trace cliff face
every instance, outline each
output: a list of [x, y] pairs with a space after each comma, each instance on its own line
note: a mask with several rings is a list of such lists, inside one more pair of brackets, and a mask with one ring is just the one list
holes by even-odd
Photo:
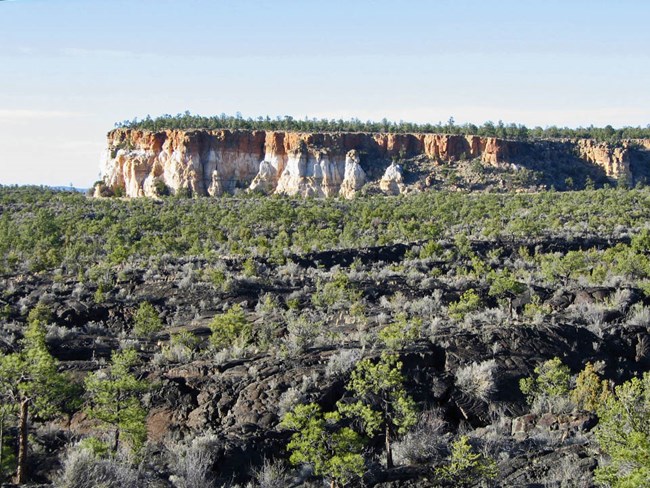
[[577, 146], [578, 151], [581, 158], [587, 161], [602, 167], [608, 177], [616, 179], [622, 177], [631, 178], [630, 166], [629, 142], [619, 147], [613, 147], [607, 144], [602, 143], [598, 143], [592, 140], [583, 139], [578, 141]]
[[[624, 142], [616, 147], [590, 140], [521, 142], [488, 137], [430, 134], [309, 133], [235, 130], [169, 130], [154, 133], [140, 130], [118, 129], [108, 133], [108, 146], [102, 162], [103, 182], [112, 189], [123, 187], [127, 197], [156, 196], [164, 187], [174, 191], [188, 188], [193, 194], [217, 196], [240, 188], [267, 193], [324, 197], [340, 195], [350, 199], [367, 181], [380, 181], [381, 190], [392, 195], [405, 190], [400, 166], [391, 164], [391, 160], [423, 156], [433, 161], [446, 163], [476, 158], [485, 166], [518, 165], [532, 161], [552, 164], [569, 156], [599, 167], [611, 179], [626, 178], [632, 182], [630, 167], [630, 142]], [[635, 141], [635, 147], [650, 148], [650, 141]]]

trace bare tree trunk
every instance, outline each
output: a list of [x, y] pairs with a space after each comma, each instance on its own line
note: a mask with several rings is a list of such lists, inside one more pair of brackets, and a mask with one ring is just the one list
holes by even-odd
[[392, 449], [390, 437], [390, 429], [387, 421], [386, 423], [385, 432], [385, 445], [387, 457], [387, 464], [386, 462], [387, 469], [391, 469], [394, 466], [392, 453]]
[[[0, 414], [0, 468], [2, 465], [3, 459], [4, 437], [4, 417], [5, 419], [4, 408]], [[0, 475], [1, 477], [1, 472]]]
[[114, 437], [113, 452], [117, 453], [119, 447], [120, 435], [120, 428], [119, 423], [121, 407], [120, 400], [121, 402], [121, 392], [118, 392], [117, 398], [116, 413], [116, 417], [117, 421], [116, 421]]
[[16, 483], [21, 484], [25, 483], [26, 477], [27, 452], [28, 444], [28, 414], [29, 400], [25, 399], [21, 401], [20, 407], [19, 428], [19, 442], [18, 459], [16, 477]]
[[120, 429], [116, 427], [114, 435], [114, 439], [113, 452], [116, 453], [117, 453], [119, 447]]

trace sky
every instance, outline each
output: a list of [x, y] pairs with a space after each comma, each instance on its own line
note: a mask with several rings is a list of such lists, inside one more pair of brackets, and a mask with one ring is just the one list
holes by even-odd
[[488, 120], [521, 123], [530, 126], [647, 126], [650, 122], [650, 1], [644, 0], [310, 0], [0, 0], [0, 184], [35, 184], [89, 188], [99, 177], [99, 163], [107, 133], [117, 121], [188, 111], [203, 115], [242, 113], [243, 117], [274, 116], [381, 119], [427, 122], [448, 121], [482, 123]]

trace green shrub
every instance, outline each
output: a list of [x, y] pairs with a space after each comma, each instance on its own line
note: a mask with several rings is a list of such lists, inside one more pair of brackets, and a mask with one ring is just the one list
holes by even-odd
[[609, 463], [598, 467], [595, 473], [595, 481], [614, 488], [638, 488], [647, 487], [650, 474], [650, 373], [646, 372], [642, 378], [635, 378], [615, 388], [615, 392], [606, 399], [597, 410], [599, 422], [595, 432], [601, 449], [609, 457]]
[[189, 198], [192, 196], [192, 192], [190, 188], [184, 187], [183, 188], [179, 188], [175, 190], [174, 195], [177, 199]]
[[232, 281], [224, 270], [219, 268], [213, 268], [205, 271], [206, 278], [210, 281], [217, 291], [224, 293], [231, 291], [233, 282]]
[[583, 370], [577, 375], [575, 388], [570, 393], [571, 398], [578, 408], [590, 411], [595, 412], [604, 404], [611, 395], [609, 383], [601, 378], [596, 371], [593, 364], [588, 362]]
[[210, 339], [211, 344], [218, 349], [223, 349], [231, 346], [242, 347], [248, 344], [252, 337], [252, 326], [240, 304], [234, 304], [226, 313], [215, 316], [210, 324], [212, 332]]
[[641, 232], [633, 237], [631, 241], [631, 246], [634, 251], [639, 254], [648, 252], [650, 249], [650, 229], [644, 228]]
[[378, 336], [387, 348], [394, 350], [401, 349], [419, 338], [421, 334], [422, 324], [422, 320], [418, 318], [409, 319], [405, 313], [399, 313], [393, 322], [379, 331]]
[[556, 357], [538, 366], [534, 369], [534, 376], [520, 379], [520, 389], [526, 396], [527, 401], [529, 405], [538, 405], [543, 408], [553, 409], [556, 400], [568, 397], [570, 389], [570, 381], [571, 377], [569, 368], [558, 358]]
[[165, 196], [169, 196], [170, 194], [170, 190], [169, 188], [163, 180], [156, 180], [154, 183], [154, 191], [156, 195], [160, 197]]
[[28, 323], [38, 322], [43, 325], [48, 324], [52, 318], [52, 313], [48, 306], [42, 303], [38, 303], [28, 314]]
[[479, 296], [474, 289], [469, 289], [464, 293], [462, 294], [458, 301], [454, 302], [449, 305], [449, 316], [457, 320], [462, 320], [466, 314], [478, 310], [481, 300]]
[[171, 335], [170, 340], [172, 346], [181, 346], [193, 351], [197, 348], [200, 342], [200, 338], [188, 331], [181, 331]]
[[421, 247], [419, 254], [419, 259], [426, 259], [442, 255], [443, 250], [442, 246], [436, 241], [432, 240], [427, 242], [424, 246]]
[[457, 249], [457, 254], [461, 257], [471, 258], [474, 254], [469, 237], [463, 233], [459, 233], [454, 236], [454, 242]]
[[163, 326], [158, 313], [152, 305], [148, 302], [142, 302], [139, 307], [134, 316], [134, 325], [133, 332], [138, 337], [144, 337], [151, 336], [162, 330]]
[[253, 277], [257, 275], [257, 267], [255, 262], [252, 258], [248, 258], [243, 264], [242, 267], [242, 271], [245, 277]]
[[473, 486], [482, 481], [489, 481], [496, 478], [498, 474], [498, 468], [494, 460], [474, 451], [467, 436], [462, 436], [452, 443], [451, 455], [447, 464], [435, 470], [435, 473], [440, 480], [451, 485], [459, 487]]
[[95, 437], [87, 437], [78, 442], [77, 447], [82, 450], [86, 450], [92, 453], [96, 457], [100, 458], [108, 456], [110, 453], [110, 446], [105, 442]]
[[551, 306], [544, 304], [542, 304], [541, 299], [538, 294], [533, 294], [530, 302], [525, 304], [523, 312], [524, 317], [529, 319], [533, 319], [537, 316], [547, 314], [551, 312]]
[[315, 306], [320, 308], [340, 306], [357, 301], [361, 295], [351, 283], [347, 275], [343, 272], [339, 272], [334, 275], [330, 281], [325, 282], [321, 280], [317, 281], [316, 291], [312, 297], [312, 302]]
[[[3, 432], [2, 445], [0, 453], [0, 482], [7, 481], [15, 471], [16, 467], [16, 458], [13, 447], [14, 443], [14, 438], [4, 433]], [[5, 422], [4, 417], [1, 422]], [[1, 415], [5, 415], [3, 412]], [[4, 431], [4, 424], [3, 429]]]

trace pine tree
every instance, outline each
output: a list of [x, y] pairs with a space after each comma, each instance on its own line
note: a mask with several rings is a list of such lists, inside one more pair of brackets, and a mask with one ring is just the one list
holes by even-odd
[[595, 432], [602, 451], [609, 457], [609, 464], [599, 467], [594, 474], [597, 482], [616, 488], [627, 488], [646, 487], [650, 476], [650, 373], [646, 372], [642, 378], [633, 378], [629, 381], [616, 387], [614, 395], [610, 395], [597, 410], [599, 422]]
[[602, 405], [604, 404], [611, 395], [608, 381], [601, 378], [593, 364], [588, 362], [583, 370], [577, 376], [575, 382], [575, 387], [570, 393], [571, 398], [578, 408], [594, 412]]
[[520, 380], [520, 389], [526, 396], [529, 405], [537, 403], [552, 412], [556, 399], [568, 396], [570, 392], [570, 383], [571, 375], [568, 366], [564, 365], [560, 359], [556, 357], [548, 360], [535, 368], [533, 377], [527, 377]]
[[25, 483], [27, 476], [26, 470], [29, 436], [28, 421], [30, 413], [36, 418], [43, 420], [51, 417], [60, 411], [62, 407], [75, 394], [74, 385], [66, 376], [58, 372], [58, 362], [47, 350], [45, 339], [46, 335], [45, 325], [48, 315], [46, 307], [38, 306], [29, 313], [28, 324], [22, 343], [22, 351], [0, 356], [0, 397], [3, 403], [2, 413], [4, 422], [5, 417], [18, 415], [18, 452], [16, 478], [18, 484]]
[[150, 336], [162, 330], [162, 322], [157, 311], [155, 309], [149, 302], [142, 302], [134, 316], [134, 334], [138, 337], [145, 337]]
[[362, 360], [356, 365], [347, 388], [357, 400], [352, 403], [338, 402], [339, 411], [344, 415], [360, 420], [367, 435], [373, 436], [383, 429], [383, 433], [387, 458], [387, 468], [393, 468], [392, 441], [395, 436], [403, 434], [417, 422], [415, 401], [408, 395], [404, 386], [405, 378], [401, 372], [402, 366], [396, 354], [382, 354], [380, 361], [375, 364], [369, 359]]
[[100, 420], [104, 425], [113, 429], [114, 437], [112, 448], [113, 452], [117, 452], [122, 437], [128, 442], [132, 450], [137, 453], [146, 440], [147, 434], [145, 421], [146, 417], [146, 412], [141, 403], [140, 395], [149, 388], [146, 382], [137, 378], [130, 370], [137, 364], [138, 358], [135, 350], [126, 350], [121, 352], [114, 352], [112, 356], [112, 363], [108, 371], [97, 371], [86, 378], [85, 386], [89, 396], [91, 405], [87, 410], [89, 417]]
[[0, 482], [3, 482], [7, 480], [9, 475], [14, 472], [16, 459], [11, 445], [6, 444], [6, 440], [11, 438], [5, 435], [5, 427], [7, 419], [11, 416], [11, 405], [0, 405]]
[[455, 487], [474, 486], [480, 480], [493, 480], [498, 474], [498, 469], [495, 461], [480, 454], [475, 452], [470, 444], [467, 436], [462, 436], [452, 443], [451, 454], [447, 464], [435, 470], [436, 475], [443, 481]]
[[501, 299], [505, 299], [507, 302], [509, 316], [512, 317], [513, 313], [512, 300], [518, 295], [524, 292], [526, 288], [524, 284], [516, 281], [515, 276], [507, 268], [501, 271], [491, 271], [488, 276], [488, 280], [491, 284], [487, 295]]
[[338, 427], [341, 417], [338, 412], [322, 413], [321, 408], [316, 404], [312, 403], [305, 405], [298, 405], [290, 412], [286, 414], [281, 424], [283, 428], [295, 431], [286, 449], [292, 451], [290, 461], [296, 465], [305, 464], [312, 465], [315, 475], [324, 476], [331, 479], [331, 487], [344, 486], [352, 480], [362, 475], [364, 471], [364, 460], [361, 453], [364, 445], [363, 438], [349, 427]]

